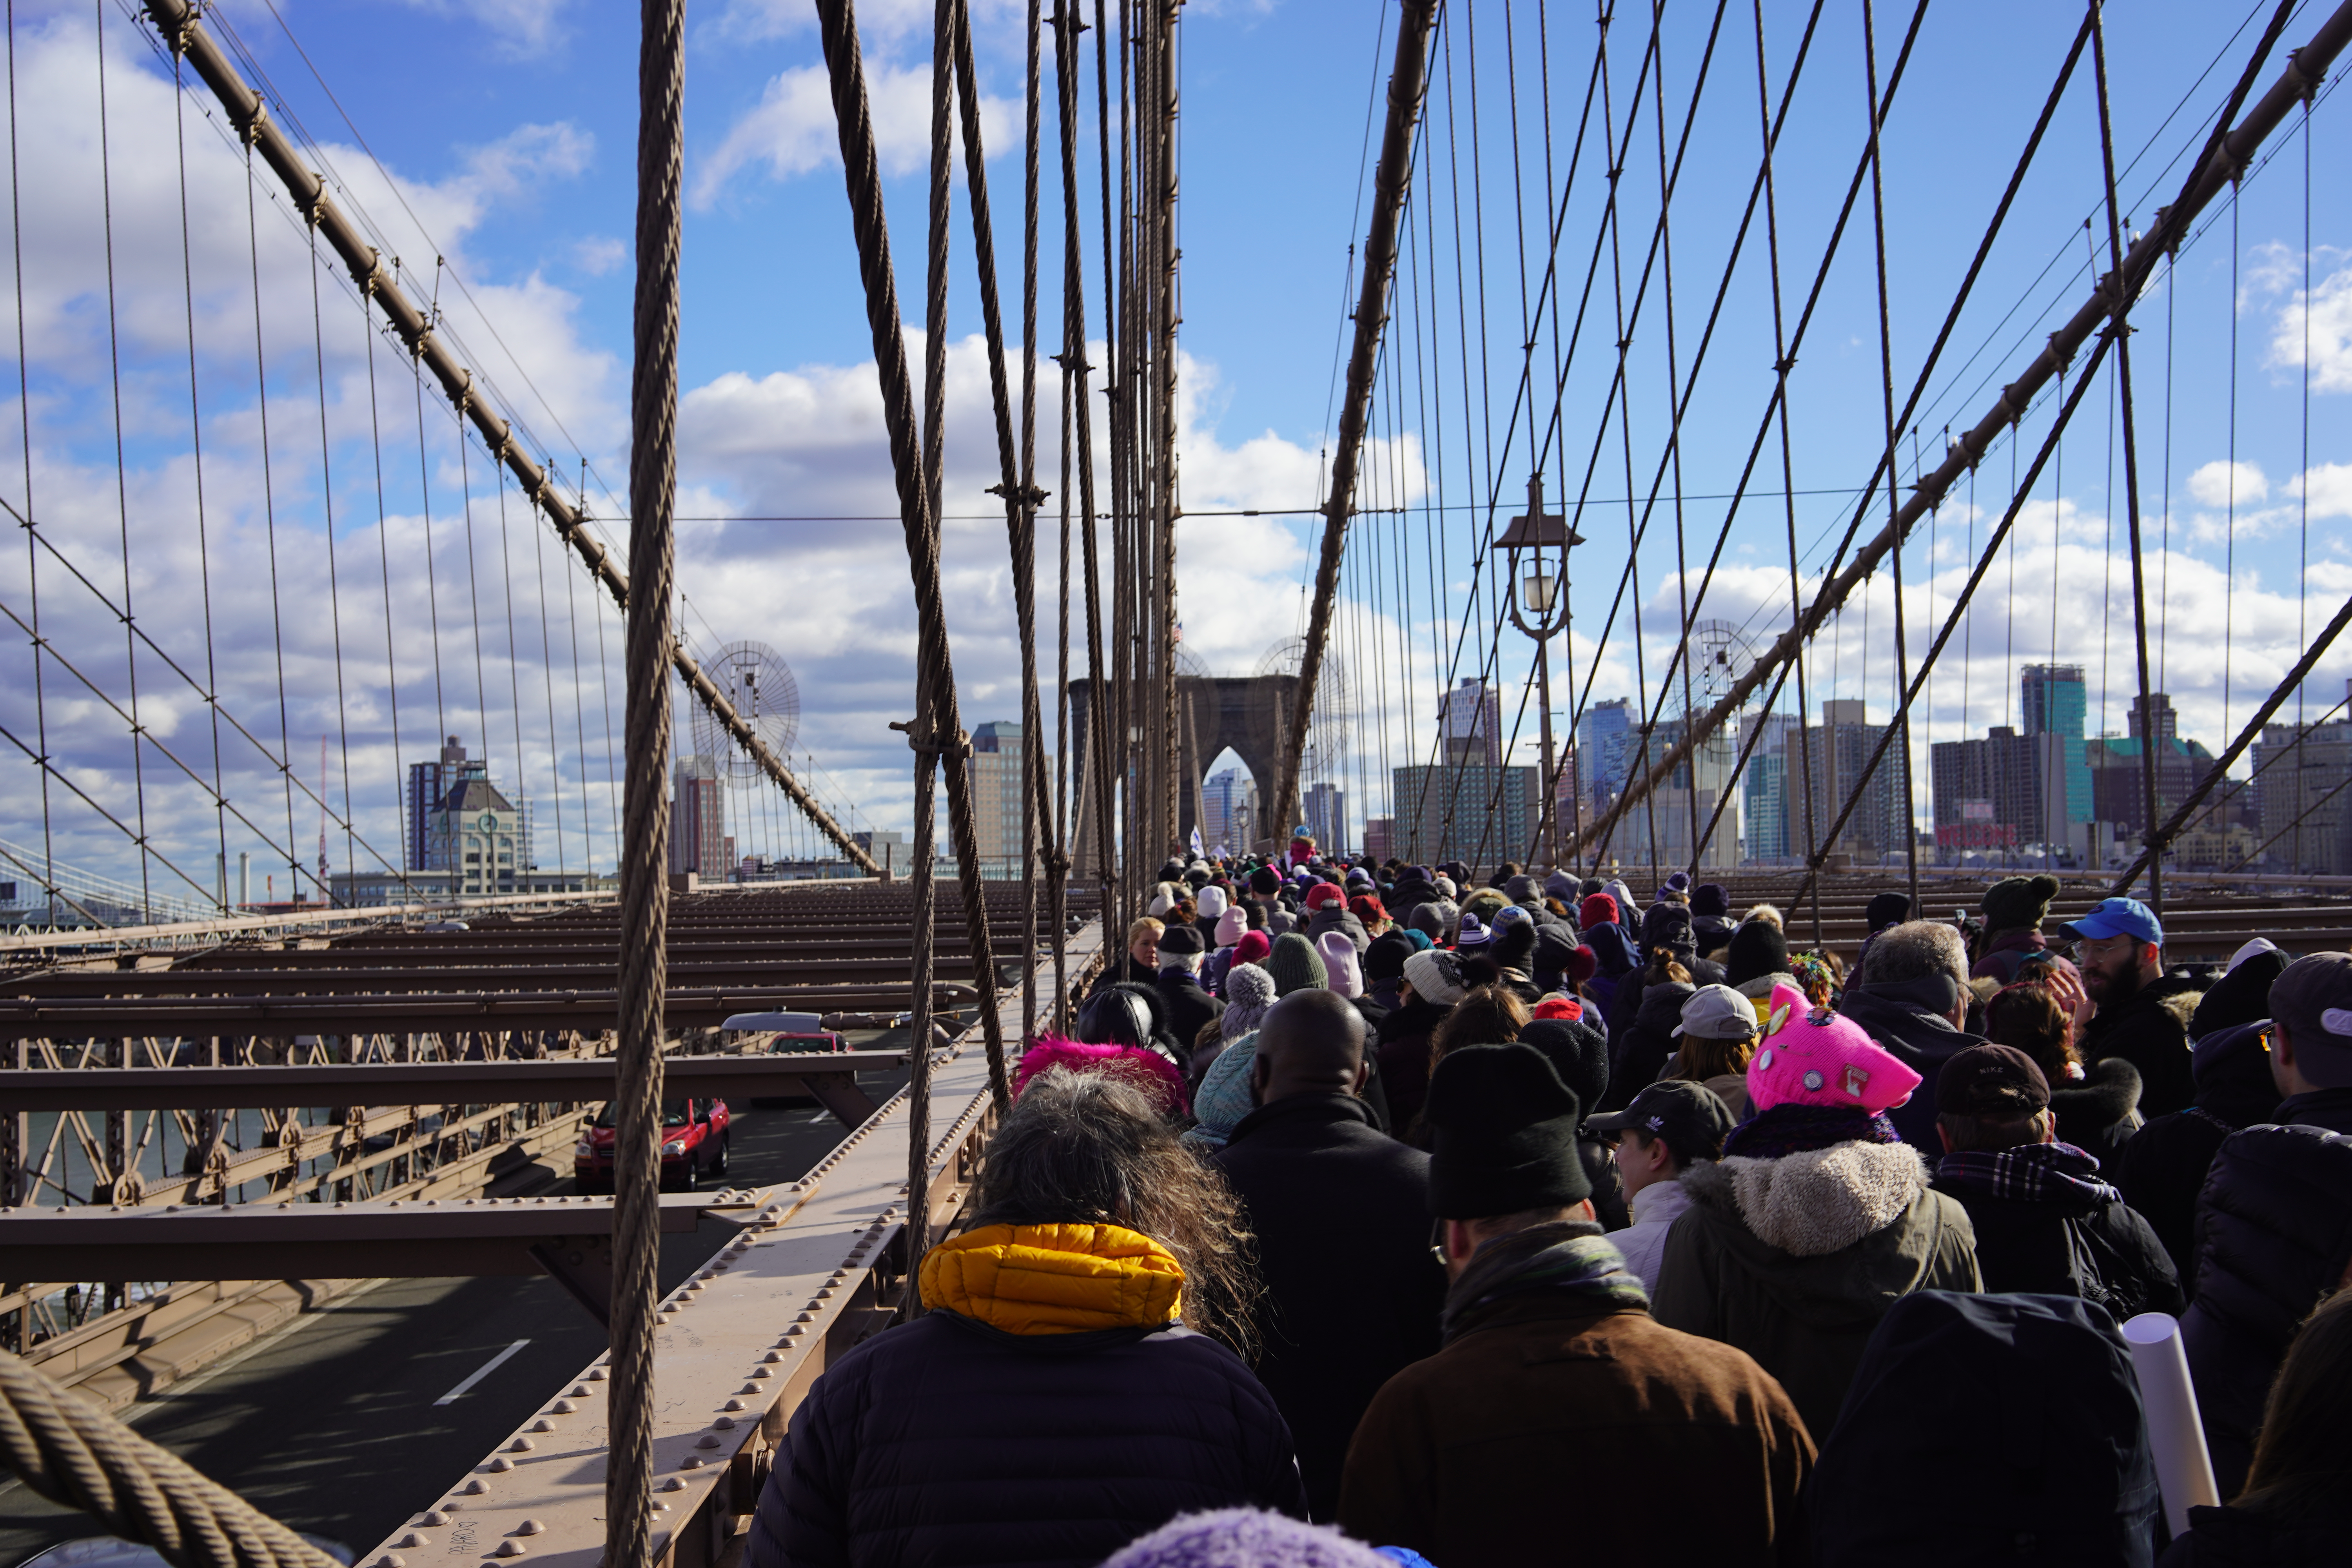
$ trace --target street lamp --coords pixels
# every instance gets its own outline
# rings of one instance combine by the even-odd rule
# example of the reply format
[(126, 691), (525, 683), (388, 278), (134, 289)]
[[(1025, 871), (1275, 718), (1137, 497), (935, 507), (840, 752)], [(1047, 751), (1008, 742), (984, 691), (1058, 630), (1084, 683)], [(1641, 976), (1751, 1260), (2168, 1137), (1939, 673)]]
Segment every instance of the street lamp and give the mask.
[[(1559, 591), (1565, 576), (1568, 548), (1583, 542), (1560, 515), (1543, 511), (1543, 477), (1538, 471), (1529, 477), (1528, 512), (1513, 518), (1499, 541), (1506, 552), (1511, 586), (1508, 607), (1514, 626), (1536, 642), (1541, 732), (1543, 788), (1538, 832), (1549, 868), (1559, 868), (1555, 805), (1558, 781), (1549, 695), (1548, 639), (1565, 627), (1569, 616), (1566, 595)], [(1546, 561), (1546, 549), (1557, 549), (1557, 562)]]

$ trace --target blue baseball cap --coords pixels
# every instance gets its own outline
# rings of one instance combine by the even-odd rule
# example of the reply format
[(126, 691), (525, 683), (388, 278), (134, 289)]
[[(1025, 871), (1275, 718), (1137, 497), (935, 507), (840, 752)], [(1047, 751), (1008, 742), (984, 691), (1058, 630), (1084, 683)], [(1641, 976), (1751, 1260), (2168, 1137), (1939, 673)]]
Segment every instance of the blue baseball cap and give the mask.
[(2125, 935), (2160, 947), (2165, 940), (2160, 923), (2147, 905), (2135, 899), (2119, 897), (2104, 900), (2084, 915), (2061, 927), (2060, 935), (2070, 940), (2097, 940)]

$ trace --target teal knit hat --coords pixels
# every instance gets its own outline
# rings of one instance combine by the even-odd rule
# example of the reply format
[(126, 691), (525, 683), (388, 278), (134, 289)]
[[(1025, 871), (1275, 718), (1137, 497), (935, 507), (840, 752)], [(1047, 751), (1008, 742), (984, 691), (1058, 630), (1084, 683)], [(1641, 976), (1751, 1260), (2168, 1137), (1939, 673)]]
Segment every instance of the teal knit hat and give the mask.
[(1295, 931), (1277, 936), (1263, 966), (1273, 976), (1278, 998), (1306, 988), (1328, 988), (1328, 975), (1323, 959), (1312, 942)]

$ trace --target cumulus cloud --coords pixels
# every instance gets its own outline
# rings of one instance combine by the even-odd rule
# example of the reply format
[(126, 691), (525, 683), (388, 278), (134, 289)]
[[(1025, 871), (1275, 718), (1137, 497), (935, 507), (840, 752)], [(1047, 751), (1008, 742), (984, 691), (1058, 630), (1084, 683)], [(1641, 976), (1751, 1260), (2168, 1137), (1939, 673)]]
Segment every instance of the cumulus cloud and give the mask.
[(2252, 462), (2218, 460), (2204, 464), (2190, 474), (2186, 483), (2192, 497), (2203, 506), (2218, 508), (2237, 504), (2258, 504), (2268, 498), (2268, 480), (2259, 467)]
[(2308, 370), (2313, 392), (2326, 393), (2352, 392), (2352, 267), (2345, 267), (2324, 278), (2307, 292), (2298, 287), (2274, 316), (2265, 363), (2275, 370), (2300, 371), (2306, 368), (2306, 331), (2308, 342)]
[[(738, 118), (716, 148), (698, 163), (691, 196), (696, 206), (706, 209), (719, 200), (738, 174), (762, 167), (769, 178), (781, 181), (839, 163), (837, 127), (826, 73), (822, 64), (790, 68), (770, 79), (758, 104)], [(869, 102), (880, 165), (885, 175), (901, 175), (929, 167), (931, 140), (931, 67), (928, 60), (904, 67), (870, 59), (866, 62)], [(982, 136), (993, 160), (1013, 149), (1017, 105), (1012, 99), (982, 95)], [(961, 164), (962, 142), (960, 128), (955, 136), (956, 157)]]
[(471, 0), (462, 6), (450, 0), (404, 0), (405, 4), (442, 16), (471, 18), (496, 38), (502, 51), (513, 57), (529, 57), (544, 53), (561, 45), (568, 36), (563, 15), (568, 0)]

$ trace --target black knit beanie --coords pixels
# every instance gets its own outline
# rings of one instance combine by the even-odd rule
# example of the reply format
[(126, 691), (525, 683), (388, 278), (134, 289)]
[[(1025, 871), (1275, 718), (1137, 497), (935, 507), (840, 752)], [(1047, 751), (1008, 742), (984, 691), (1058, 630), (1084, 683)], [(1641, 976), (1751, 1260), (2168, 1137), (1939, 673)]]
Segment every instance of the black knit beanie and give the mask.
[(1580, 1106), (1546, 1057), (1531, 1046), (1516, 1044), (1465, 1047), (1446, 1055), (1431, 1077), (1423, 1115), (1432, 1132), (1429, 1203), (1432, 1214), (1449, 1219), (1475, 1219), (1579, 1204), (1592, 1193), (1576, 1144)]
[(2012, 877), (1997, 882), (1986, 891), (1980, 903), (1989, 931), (2037, 928), (2061, 888), (2056, 878), (2042, 873), (2031, 878)]
[(1399, 978), (1402, 974), (1404, 961), (1417, 949), (1412, 941), (1398, 931), (1391, 931), (1372, 940), (1362, 959), (1363, 978), (1368, 982)]
[(1879, 894), (1871, 899), (1866, 907), (1866, 928), (1872, 933), (1905, 921), (1912, 919), (1912, 901), (1906, 893), (1891, 891)]
[(1780, 928), (1762, 920), (1750, 920), (1739, 927), (1732, 935), (1726, 962), (1726, 984), (1734, 987), (1766, 975), (1788, 971), (1789, 954), (1785, 935)]
[(1582, 1021), (1561, 1018), (1536, 1018), (1521, 1028), (1517, 1042), (1536, 1048), (1549, 1059), (1563, 1083), (1583, 1106), (1595, 1106), (1606, 1092), (1610, 1076), (1608, 1042), (1603, 1032)]
[(1272, 866), (1262, 866), (1251, 873), (1249, 879), (1250, 889), (1260, 897), (1272, 896), (1282, 888), (1282, 877)]

